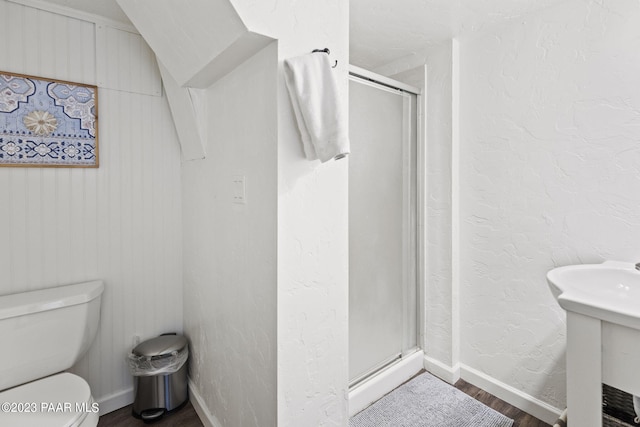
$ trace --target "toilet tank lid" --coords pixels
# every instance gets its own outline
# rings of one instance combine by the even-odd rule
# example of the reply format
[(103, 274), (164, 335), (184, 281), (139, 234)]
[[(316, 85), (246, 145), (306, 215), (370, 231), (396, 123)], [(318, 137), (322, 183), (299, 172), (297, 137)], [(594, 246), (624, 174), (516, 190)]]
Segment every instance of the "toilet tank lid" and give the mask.
[(8, 295), (0, 296), (0, 320), (51, 310), (63, 307), (76, 305), (86, 303), (98, 297), (103, 293), (104, 285), (101, 280), (87, 282), (45, 289)]

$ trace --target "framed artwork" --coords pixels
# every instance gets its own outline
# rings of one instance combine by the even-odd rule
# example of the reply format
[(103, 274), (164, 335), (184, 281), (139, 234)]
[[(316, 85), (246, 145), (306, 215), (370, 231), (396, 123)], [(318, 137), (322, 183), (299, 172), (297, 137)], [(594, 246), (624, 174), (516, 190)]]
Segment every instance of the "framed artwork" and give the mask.
[(10, 73), (0, 71), (0, 166), (23, 167), (99, 167), (98, 138), (97, 87), (83, 84)]

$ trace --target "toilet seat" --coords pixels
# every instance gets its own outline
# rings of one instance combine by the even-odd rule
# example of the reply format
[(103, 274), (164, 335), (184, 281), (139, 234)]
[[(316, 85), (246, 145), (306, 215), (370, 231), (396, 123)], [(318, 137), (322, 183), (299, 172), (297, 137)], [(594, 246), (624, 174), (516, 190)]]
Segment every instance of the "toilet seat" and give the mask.
[[(70, 373), (61, 373), (6, 390), (0, 393), (0, 405), (4, 402), (15, 405), (12, 410), (20, 412), (6, 412), (5, 407), (0, 413), (0, 425), (16, 427), (88, 427), (97, 425), (98, 415), (93, 406), (94, 401), (88, 384), (85, 380), (78, 376)], [(35, 412), (26, 412), (25, 409), (35, 409)]]

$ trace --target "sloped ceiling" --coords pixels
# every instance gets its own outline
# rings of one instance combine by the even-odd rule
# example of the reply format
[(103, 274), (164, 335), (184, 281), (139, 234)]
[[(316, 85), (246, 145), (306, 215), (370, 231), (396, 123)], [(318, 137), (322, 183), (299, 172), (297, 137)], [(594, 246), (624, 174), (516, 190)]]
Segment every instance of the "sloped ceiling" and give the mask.
[[(368, 69), (373, 69), (401, 58), (423, 50), (431, 44), (435, 44), (461, 34), (478, 31), (485, 27), (521, 17), (531, 12), (553, 6), (568, 0), (350, 0), (350, 63)], [(47, 0), (48, 2), (99, 15), (121, 22), (130, 23), (126, 16), (114, 0)]]

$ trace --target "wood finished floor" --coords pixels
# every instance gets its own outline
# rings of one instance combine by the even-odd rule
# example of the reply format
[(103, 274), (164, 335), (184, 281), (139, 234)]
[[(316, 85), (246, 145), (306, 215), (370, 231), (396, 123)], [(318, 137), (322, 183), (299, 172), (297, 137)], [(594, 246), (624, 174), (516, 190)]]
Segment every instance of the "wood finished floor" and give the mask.
[(161, 419), (152, 423), (146, 424), (143, 421), (132, 416), (132, 409), (131, 405), (125, 407), (100, 417), (98, 427), (139, 427), (143, 426), (164, 427), (203, 427), (203, 423), (201, 422), (194, 409), (190, 401), (185, 406), (172, 413), (166, 415)]
[[(454, 386), (461, 391), (508, 417), (514, 420), (513, 427), (550, 427), (549, 425), (526, 413), (512, 406), (481, 389), (468, 383), (463, 380), (459, 380)], [(174, 413), (168, 414), (160, 420), (151, 424), (154, 427), (204, 427), (190, 402), (182, 408)], [(140, 427), (146, 425), (143, 421), (133, 417), (131, 414), (131, 405), (100, 417), (98, 427)]]
[(550, 425), (514, 407), (481, 389), (468, 383), (463, 380), (460, 380), (453, 385), (458, 389), (498, 412), (514, 420), (513, 427), (550, 427)]

